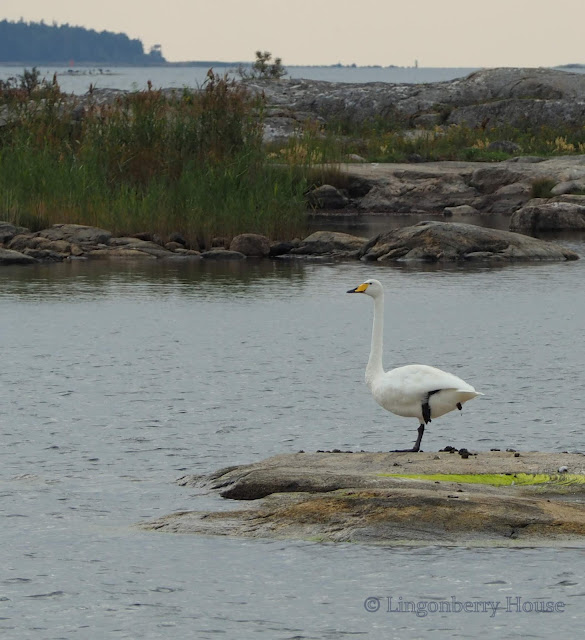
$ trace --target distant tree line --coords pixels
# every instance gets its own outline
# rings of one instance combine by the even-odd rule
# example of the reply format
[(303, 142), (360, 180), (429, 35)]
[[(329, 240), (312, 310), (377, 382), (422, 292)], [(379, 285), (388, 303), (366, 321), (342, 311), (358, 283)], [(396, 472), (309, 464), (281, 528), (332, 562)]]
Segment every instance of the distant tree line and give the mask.
[(159, 45), (155, 45), (148, 54), (144, 52), (143, 43), (138, 39), (130, 39), (126, 34), (103, 31), (99, 32), (81, 27), (63, 25), (27, 22), (22, 19), (18, 22), (0, 21), (0, 62), (22, 62), (38, 64), (63, 62), (67, 63), (71, 60), (78, 62), (139, 64), (146, 65), (166, 62), (163, 56)]

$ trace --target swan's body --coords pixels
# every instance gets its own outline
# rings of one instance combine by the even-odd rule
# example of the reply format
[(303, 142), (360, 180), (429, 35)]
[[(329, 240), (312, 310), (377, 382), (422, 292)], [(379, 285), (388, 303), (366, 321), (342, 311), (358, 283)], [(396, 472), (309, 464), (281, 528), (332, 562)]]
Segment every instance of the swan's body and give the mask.
[(419, 422), (418, 437), (414, 446), (410, 451), (419, 451), (425, 424), (436, 418), (456, 409), (461, 410), (464, 403), (482, 394), (460, 378), (452, 374), (431, 366), (415, 364), (400, 367), (384, 373), (382, 362), (384, 299), (383, 287), (379, 281), (370, 279), (347, 293), (364, 293), (374, 299), (374, 317), (371, 350), (365, 376), (367, 384), (376, 402), (385, 409), (399, 416), (417, 418)]

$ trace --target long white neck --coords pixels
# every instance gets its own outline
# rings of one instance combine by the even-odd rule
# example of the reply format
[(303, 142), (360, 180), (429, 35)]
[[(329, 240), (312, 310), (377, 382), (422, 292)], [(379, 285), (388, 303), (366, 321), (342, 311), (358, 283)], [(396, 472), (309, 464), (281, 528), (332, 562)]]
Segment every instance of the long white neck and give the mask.
[(382, 352), (383, 350), (383, 326), (384, 304), (384, 296), (382, 294), (374, 299), (374, 314), (372, 335), (371, 346), (371, 350), (366, 370), (365, 376), (367, 385), (371, 387), (376, 378), (383, 374)]

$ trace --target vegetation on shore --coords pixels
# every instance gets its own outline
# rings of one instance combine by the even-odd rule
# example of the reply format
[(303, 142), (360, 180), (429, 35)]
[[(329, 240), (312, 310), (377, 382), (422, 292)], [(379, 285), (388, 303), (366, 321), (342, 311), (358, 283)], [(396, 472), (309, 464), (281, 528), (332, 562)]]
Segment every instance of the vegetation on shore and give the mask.
[(0, 87), (2, 101), (10, 106), (12, 120), (0, 129), (0, 209), (2, 218), (36, 230), (54, 223), (78, 223), (99, 226), (121, 234), (148, 230), (164, 236), (176, 230), (206, 246), (215, 235), (231, 236), (243, 232), (261, 232), (275, 238), (293, 237), (303, 229), (305, 217), (304, 197), (305, 183), (296, 163), (272, 163), (262, 145), (262, 103), (241, 85), (210, 72), (201, 93), (186, 90), (176, 99), (156, 90), (125, 94), (109, 105), (91, 104), (82, 115), (75, 102), (63, 96), (56, 84), (36, 83), (28, 72), (16, 85)]
[[(274, 239), (288, 239), (304, 233), (307, 212), (306, 191), (325, 182), (344, 188), (342, 172), (335, 169), (353, 153), (371, 162), (450, 160), (498, 161), (521, 154), (547, 156), (585, 152), (585, 127), (561, 130), (534, 129), (472, 129), (461, 126), (439, 126), (414, 130), (396, 118), (366, 122), (358, 126), (343, 122), (323, 124), (305, 123), (298, 135), (283, 143), (265, 145), (262, 140), (265, 103), (246, 89), (245, 85), (210, 72), (201, 91), (184, 91), (175, 97), (153, 90), (124, 94), (105, 106), (85, 97), (82, 108), (74, 97), (62, 94), (55, 80), (45, 83), (34, 69), (0, 84), (0, 217), (35, 230), (56, 223), (79, 223), (103, 227), (121, 235), (147, 231), (165, 236), (176, 230), (206, 247), (214, 236), (231, 236), (244, 232), (260, 232)], [(257, 52), (262, 68), (256, 72), (271, 75), (270, 54)], [(549, 193), (551, 185), (547, 181), (534, 186), (535, 195)], [(494, 147), (491, 143), (499, 140), (518, 145)], [(277, 58), (273, 77), (278, 78), (282, 66)]]

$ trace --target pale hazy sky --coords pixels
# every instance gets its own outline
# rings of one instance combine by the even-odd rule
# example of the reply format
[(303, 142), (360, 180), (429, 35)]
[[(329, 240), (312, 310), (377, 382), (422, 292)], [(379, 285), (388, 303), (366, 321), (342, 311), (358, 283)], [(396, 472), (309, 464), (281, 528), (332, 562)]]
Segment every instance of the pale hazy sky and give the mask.
[(212, 60), (235, 61), (253, 60), (256, 49), (267, 50), (282, 58), (285, 65), (352, 63), (409, 66), (418, 60), (419, 66), (444, 67), (549, 66), (573, 62), (585, 63), (585, 0), (373, 0), (165, 0), (161, 2), (145, 0), (0, 0), (0, 19), (54, 22), (124, 33), (142, 40), (146, 49), (158, 42), (167, 60)]

